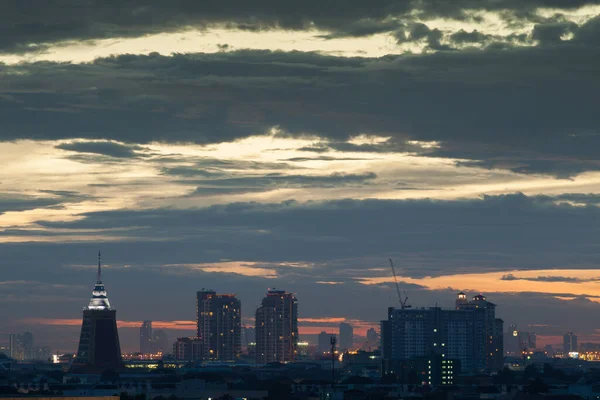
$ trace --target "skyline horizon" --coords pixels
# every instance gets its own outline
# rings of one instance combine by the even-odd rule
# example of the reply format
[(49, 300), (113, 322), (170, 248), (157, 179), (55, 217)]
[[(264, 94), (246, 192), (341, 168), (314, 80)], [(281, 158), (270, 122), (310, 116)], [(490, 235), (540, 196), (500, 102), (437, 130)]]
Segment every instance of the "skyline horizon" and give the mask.
[[(367, 321), (337, 317), (326, 317), (320, 318), (298, 317), (300, 341), (303, 336), (310, 336), (312, 346), (317, 344), (315, 340), (321, 332), (338, 335), (335, 329), (339, 330), (339, 324), (348, 323), (354, 328), (355, 337), (366, 338), (367, 329), (373, 328), (380, 334), (380, 321)], [(172, 342), (177, 336), (170, 336), (176, 331), (195, 332), (197, 321), (189, 320), (164, 321), (149, 319), (145, 319), (133, 321), (126, 321), (117, 319), (117, 327), (121, 335), (122, 330), (133, 329), (133, 333), (129, 332), (124, 336), (129, 339), (126, 346), (132, 346), (131, 341), (132, 336), (137, 332), (145, 321), (151, 321), (154, 329), (160, 329), (170, 333), (169, 338)], [(20, 321), (27, 324), (81, 328), (81, 319), (76, 318), (70, 319), (52, 319), (36, 318), (30, 319), (26, 318)], [(541, 349), (547, 345), (554, 346), (562, 345), (562, 335), (536, 335), (541, 344), (536, 348)], [(252, 317), (242, 317), (242, 327), (254, 327)], [(431, 306), (417, 306), (416, 309), (438, 307), (444, 309), (454, 309), (454, 306), (441, 306), (437, 304)], [(573, 332), (580, 338), (580, 343), (586, 343), (585, 337), (594, 338), (594, 336), (579, 335), (577, 332)], [(477, 293), (481, 295), (481, 291), (461, 290), (455, 293)], [(105, 264), (101, 264), (99, 250), (98, 255), (98, 278), (100, 269)], [(587, 343), (600, 343), (600, 334), (595, 341), (590, 339)], [(328, 325), (302, 325), (305, 323), (319, 323)], [(277, 290), (282, 290), (275, 287), (269, 287), (266, 291)], [(505, 323), (505, 332), (513, 324)], [(137, 351), (124, 350), (124, 353), (134, 353)], [(202, 288), (197, 291), (214, 290)], [(236, 296), (236, 293), (223, 292), (228, 294)], [(399, 307), (399, 304), (387, 307)], [(217, 290), (216, 294), (223, 294)], [(529, 328), (533, 325), (525, 325)], [(296, 296), (295, 292), (290, 292)], [(186, 336), (196, 336), (192, 334)]]

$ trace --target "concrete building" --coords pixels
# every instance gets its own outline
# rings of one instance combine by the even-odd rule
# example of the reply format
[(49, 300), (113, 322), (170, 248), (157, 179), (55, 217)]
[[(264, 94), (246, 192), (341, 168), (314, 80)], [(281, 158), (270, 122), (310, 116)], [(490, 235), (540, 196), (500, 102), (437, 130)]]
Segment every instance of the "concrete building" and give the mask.
[(573, 352), (578, 352), (578, 344), (577, 340), (578, 340), (577, 336), (572, 332), (568, 332), (563, 335), (563, 353), (566, 355)]
[(109, 369), (116, 370), (123, 368), (119, 339), (116, 321), (116, 310), (112, 308), (102, 281), (100, 253), (98, 253), (98, 264), (97, 279), (89, 305), (83, 312), (83, 318), (78, 350), (77, 354), (71, 369), (73, 371), (82, 371), (94, 373), (101, 372)]
[(202, 338), (198, 337), (182, 337), (177, 339), (173, 346), (173, 355), (176, 360), (181, 361), (199, 361), (204, 359), (204, 344)]
[(340, 352), (345, 352), (343, 351), (349, 350), (353, 348), (354, 337), (353, 332), (353, 328), (350, 324), (346, 323), (341, 323), (339, 326), (339, 342), (338, 348)]
[(232, 294), (218, 294), (214, 291), (210, 290), (197, 291), (197, 336), (201, 338), (204, 346), (203, 353), (204, 360), (212, 360), (226, 362), (235, 362), (239, 357), (241, 353), (241, 302)]
[(252, 345), (255, 345), (256, 341), (256, 334), (255, 327), (244, 326), (241, 328), (242, 346), (244, 348), (246, 348)]
[(154, 354), (160, 353), (164, 355), (166, 354), (170, 354), (172, 350), (171, 345), (170, 347), (168, 336), (164, 330), (154, 330), (152, 334), (152, 346)]
[(24, 360), (31, 360), (35, 359), (34, 348), (34, 338), (32, 332), (24, 332), (17, 334), (9, 334), (9, 356), (15, 360), (23, 361)]
[(402, 309), (388, 308), (388, 319), (381, 322), (381, 345), (383, 361), (391, 366), (395, 363), (417, 358), (437, 356), (456, 361), (453, 368), (468, 373), (476, 373), (486, 370), (494, 370), (502, 368), (503, 354), (502, 332), (503, 322), (494, 315), (494, 305), (486, 301), (482, 295), (475, 296), (472, 301), (464, 302), (460, 292), (454, 309), (442, 309), (438, 307), (415, 309), (410, 308)]
[(140, 328), (139, 336), (140, 346), (140, 350), (139, 350), (141, 354), (152, 354), (153, 352), (152, 348), (153, 336), (152, 325), (152, 321), (144, 320)]
[(330, 351), (330, 339), (332, 335), (331, 335), (324, 331), (323, 331), (318, 335), (317, 344), (317, 352), (321, 355), (325, 353), (329, 353)]
[(291, 293), (279, 290), (273, 290), (269, 289), (260, 306), (256, 311), (255, 315), (256, 333), (256, 357), (257, 363), (261, 364), (273, 362), (291, 362), (296, 359), (298, 338), (298, 302), (295, 296)]
[(457, 310), (484, 310), (484, 322), (483, 326), (477, 326), (476, 329), (483, 329), (484, 333), (484, 341), (485, 369), (489, 371), (501, 369), (503, 366), (503, 361), (504, 352), (502, 336), (503, 328), (503, 321), (495, 318), (495, 311), (496, 305), (488, 301), (486, 297), (480, 293), (473, 297), (471, 301), (465, 303), (460, 296), (465, 294), (461, 292), (457, 297)]

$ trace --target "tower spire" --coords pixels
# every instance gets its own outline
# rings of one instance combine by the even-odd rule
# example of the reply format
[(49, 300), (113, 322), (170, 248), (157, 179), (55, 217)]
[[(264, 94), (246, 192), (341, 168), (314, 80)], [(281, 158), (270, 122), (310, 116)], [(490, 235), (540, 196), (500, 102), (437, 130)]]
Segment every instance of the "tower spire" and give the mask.
[(98, 263), (97, 278), (97, 282), (100, 283), (101, 281), (101, 253), (99, 249), (98, 256)]
[(108, 300), (106, 291), (102, 282), (101, 269), (101, 254), (99, 250), (98, 255), (98, 259), (97, 280), (94, 289), (92, 293), (92, 298), (88, 306), (88, 309), (93, 310), (110, 310), (111, 308), (110, 304)]

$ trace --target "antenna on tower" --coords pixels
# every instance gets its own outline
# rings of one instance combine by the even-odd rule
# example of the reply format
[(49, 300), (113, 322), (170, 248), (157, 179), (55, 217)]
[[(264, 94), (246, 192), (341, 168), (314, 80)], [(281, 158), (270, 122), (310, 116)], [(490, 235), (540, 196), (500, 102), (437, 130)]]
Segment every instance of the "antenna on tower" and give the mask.
[(336, 345), (337, 341), (335, 336), (331, 336), (330, 339), (331, 351), (332, 371), (332, 389), (335, 385), (335, 355)]
[(101, 253), (99, 249), (98, 256), (98, 265), (97, 278), (97, 282), (101, 282)]

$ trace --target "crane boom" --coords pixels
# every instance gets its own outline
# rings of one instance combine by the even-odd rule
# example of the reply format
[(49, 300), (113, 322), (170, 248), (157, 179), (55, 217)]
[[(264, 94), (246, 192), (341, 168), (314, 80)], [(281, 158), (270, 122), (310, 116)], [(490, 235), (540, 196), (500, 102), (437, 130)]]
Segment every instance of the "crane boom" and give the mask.
[(392, 260), (390, 257), (389, 261), (392, 271), (397, 292), (398, 296), (398, 300), (400, 304), (402, 309), (404, 309), (404, 305), (402, 300), (402, 296), (400, 290), (397, 280), (397, 275), (396, 277), (395, 268)]
[(411, 305), (408, 304), (408, 296), (405, 291), (405, 297), (403, 301), (402, 297), (398, 283), (394, 265), (392, 260), (390, 257), (389, 262), (391, 267), (398, 296), (398, 300), (401, 308), (403, 310), (407, 308), (411, 308)]

